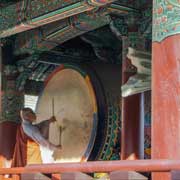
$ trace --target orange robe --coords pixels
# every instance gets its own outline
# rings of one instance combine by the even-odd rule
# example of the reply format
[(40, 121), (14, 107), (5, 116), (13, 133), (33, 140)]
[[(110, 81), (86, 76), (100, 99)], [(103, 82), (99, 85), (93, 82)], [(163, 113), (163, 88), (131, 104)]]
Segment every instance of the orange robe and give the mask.
[(17, 130), (16, 141), (14, 153), (11, 167), (23, 167), (27, 165), (28, 164), (35, 164), (42, 163), (41, 155), (39, 145), (35, 142), (29, 137), (25, 134), (21, 125), (17, 127)]

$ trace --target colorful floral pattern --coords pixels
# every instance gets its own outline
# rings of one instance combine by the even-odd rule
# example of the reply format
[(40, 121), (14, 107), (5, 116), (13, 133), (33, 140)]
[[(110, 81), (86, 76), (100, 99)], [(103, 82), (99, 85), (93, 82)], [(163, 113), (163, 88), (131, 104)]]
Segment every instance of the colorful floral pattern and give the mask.
[(178, 34), (180, 33), (180, 1), (176, 0), (154, 0), (153, 9), (153, 42), (157, 41), (158, 42), (162, 41), (164, 39), (169, 36), (173, 35)]

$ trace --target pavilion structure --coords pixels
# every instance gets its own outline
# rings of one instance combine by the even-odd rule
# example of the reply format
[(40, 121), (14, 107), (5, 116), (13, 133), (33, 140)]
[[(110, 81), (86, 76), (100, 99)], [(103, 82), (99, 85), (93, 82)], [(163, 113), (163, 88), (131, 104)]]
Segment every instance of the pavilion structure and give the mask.
[[(147, 159), (156, 160), (160, 159), (173, 160), (180, 160), (180, 34), (180, 2), (176, 0), (116, 0), (71, 0), (67, 1), (61, 0), (1, 0), (0, 5), (0, 85), (1, 88), (0, 101), (0, 167), (10, 167), (11, 160), (13, 155), (16, 138), (16, 131), (17, 127), (20, 122), (19, 111), (24, 105), (24, 95), (26, 94), (39, 96), (42, 85), (45, 80), (52, 71), (61, 64), (66, 63), (78, 64), (93, 63), (118, 66), (123, 80), (116, 86), (120, 89), (125, 85), (124, 93), (131, 92), (118, 99), (115, 100), (119, 102), (120, 114), (116, 114), (121, 121), (119, 125), (120, 133), (120, 152), (114, 147), (115, 156), (110, 155), (109, 158), (100, 160), (134, 160)], [(152, 180), (161, 180), (180, 179), (178, 172), (152, 172)], [(137, 65), (133, 64), (133, 58), (143, 60)], [(132, 76), (135, 81), (127, 83)], [(134, 54), (128, 51), (129, 46)]]

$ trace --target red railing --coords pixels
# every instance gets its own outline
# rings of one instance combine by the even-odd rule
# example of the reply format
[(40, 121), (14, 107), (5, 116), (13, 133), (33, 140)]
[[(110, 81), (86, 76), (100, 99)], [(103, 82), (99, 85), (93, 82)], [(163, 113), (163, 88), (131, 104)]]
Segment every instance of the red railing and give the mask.
[(52, 174), (52, 179), (60, 180), (60, 174), (66, 172), (82, 172), (86, 173), (103, 172), (124, 171), (128, 171), (149, 172), (169, 172), (175, 170), (179, 171), (180, 169), (180, 160), (119, 160), (117, 161), (94, 161), (90, 162), (74, 163), (66, 163), (35, 165), (30, 165), (25, 167), (13, 168), (0, 168), (0, 180), (3, 180), (4, 174), (8, 174), (12, 175), (12, 180), (16, 180), (20, 179), (20, 174), (27, 173), (41, 173)]

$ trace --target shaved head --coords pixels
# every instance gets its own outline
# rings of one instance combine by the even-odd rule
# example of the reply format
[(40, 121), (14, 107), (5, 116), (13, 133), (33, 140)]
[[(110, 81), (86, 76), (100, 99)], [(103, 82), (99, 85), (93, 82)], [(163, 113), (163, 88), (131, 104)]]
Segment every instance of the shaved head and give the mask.
[(32, 120), (33, 122), (35, 118), (36, 120), (36, 116), (34, 112), (31, 108), (24, 108), (20, 111), (20, 115), (22, 119), (23, 120), (27, 120), (32, 122)]

